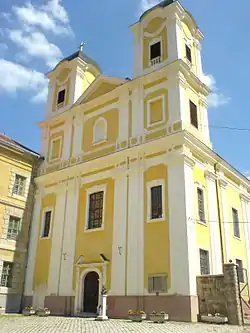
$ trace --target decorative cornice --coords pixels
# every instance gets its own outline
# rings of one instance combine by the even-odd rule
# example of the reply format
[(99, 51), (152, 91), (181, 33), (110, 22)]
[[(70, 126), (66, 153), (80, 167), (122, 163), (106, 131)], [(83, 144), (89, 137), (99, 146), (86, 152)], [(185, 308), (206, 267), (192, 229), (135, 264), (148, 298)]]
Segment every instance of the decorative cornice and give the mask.
[(246, 194), (241, 193), (240, 196), (241, 201), (245, 202), (245, 203), (249, 204), (250, 200), (250, 196)]
[(224, 189), (226, 189), (227, 185), (228, 187), (228, 182), (223, 179), (219, 179), (219, 183), (221, 188)]
[(213, 181), (217, 180), (218, 176), (214, 173), (211, 171), (207, 170), (206, 169), (205, 174), (206, 179)]

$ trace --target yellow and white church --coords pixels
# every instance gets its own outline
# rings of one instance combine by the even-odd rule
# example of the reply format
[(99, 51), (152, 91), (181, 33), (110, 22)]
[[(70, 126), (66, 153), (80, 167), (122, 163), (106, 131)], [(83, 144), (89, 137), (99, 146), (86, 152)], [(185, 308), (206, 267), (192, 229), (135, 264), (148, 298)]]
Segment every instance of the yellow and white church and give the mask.
[(25, 304), (37, 307), (48, 307), (53, 314), (77, 315), (96, 312), (99, 305), (103, 285), (108, 291), (108, 315), (112, 317), (126, 317), (128, 309), (139, 309), (147, 312), (165, 310), (173, 320), (197, 321), (198, 308), (196, 276), (222, 273), (223, 264), (231, 260), (243, 268), (250, 269), (250, 229), (249, 220), (250, 181), (212, 150), (209, 132), (207, 97), (210, 91), (203, 81), (201, 54), (201, 43), (203, 36), (191, 14), (178, 1), (166, 0), (144, 13), (131, 28), (134, 35), (134, 78), (130, 80), (105, 76), (96, 62), (87, 56), (82, 49), (64, 59), (48, 74), (49, 82), (48, 101), (44, 119), (40, 124), (42, 132), (41, 153), (44, 158), (39, 175), (36, 179), (37, 191), (31, 230), (29, 253), (25, 287)]

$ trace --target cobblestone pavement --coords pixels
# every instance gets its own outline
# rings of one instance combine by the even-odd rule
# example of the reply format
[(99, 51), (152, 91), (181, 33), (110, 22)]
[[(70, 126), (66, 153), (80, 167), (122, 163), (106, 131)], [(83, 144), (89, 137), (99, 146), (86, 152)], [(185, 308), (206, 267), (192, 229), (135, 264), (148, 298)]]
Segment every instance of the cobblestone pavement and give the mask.
[(164, 324), (153, 324), (147, 321), (140, 323), (134, 323), (124, 320), (111, 320), (104, 322), (97, 322), (92, 319), (74, 318), (52, 317), (40, 318), (42, 317), (25, 317), (16, 315), (18, 316), (0, 316), (0, 332), (7, 333), (85, 333), (133, 333), (133, 332), (140, 333), (189, 333), (219, 333), (224, 332), (231, 333), (250, 333), (250, 326), (243, 327), (199, 324), (168, 322)]

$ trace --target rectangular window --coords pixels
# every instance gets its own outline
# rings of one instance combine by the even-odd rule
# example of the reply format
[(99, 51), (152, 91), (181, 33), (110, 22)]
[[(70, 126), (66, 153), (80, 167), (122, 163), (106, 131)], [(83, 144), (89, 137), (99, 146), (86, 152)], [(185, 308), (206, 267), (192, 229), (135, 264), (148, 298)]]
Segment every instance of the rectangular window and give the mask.
[(65, 89), (64, 89), (58, 92), (57, 105), (58, 103), (58, 105), (64, 102), (65, 98)]
[(244, 283), (245, 279), (244, 278), (244, 271), (243, 264), (242, 260), (236, 259), (236, 265), (238, 266), (237, 269), (239, 282)]
[(50, 232), (51, 224), (52, 211), (46, 211), (44, 215), (44, 223), (42, 233), (42, 237), (44, 238), (49, 237)]
[(204, 192), (201, 188), (197, 188), (197, 194), (198, 206), (199, 220), (203, 222), (205, 222), (205, 211), (204, 196)]
[(157, 292), (162, 293), (167, 292), (167, 275), (162, 275), (158, 276), (149, 276), (148, 279), (148, 292), (151, 293), (155, 293)]
[(209, 252), (205, 250), (200, 249), (200, 267), (201, 275), (208, 275), (210, 274), (209, 259)]
[(191, 49), (186, 43), (186, 57), (191, 64), (192, 62), (192, 56)]
[(162, 185), (158, 185), (158, 186), (151, 187), (151, 219), (155, 219), (162, 218), (163, 216), (162, 197)]
[(1, 285), (2, 287), (6, 287), (11, 288), (12, 286), (12, 281), (13, 267), (13, 263), (11, 262), (4, 261), (3, 263), (1, 279)]
[(21, 196), (24, 196), (25, 190), (26, 181), (26, 177), (16, 174), (15, 179), (14, 185), (13, 188), (13, 194)]
[(7, 239), (9, 239), (16, 240), (20, 229), (20, 225), (21, 219), (17, 217), (11, 216), (10, 215), (9, 219), (7, 235)]
[(150, 48), (150, 60), (157, 59), (155, 58), (160, 58), (161, 56), (161, 43), (160, 41), (156, 43), (151, 45)]
[(240, 233), (239, 220), (238, 211), (236, 209), (232, 208), (233, 225), (234, 235), (235, 237), (240, 238)]
[(103, 205), (104, 191), (100, 191), (95, 193), (90, 194), (89, 199), (89, 205), (88, 224), (88, 229), (95, 229), (100, 228), (102, 227), (103, 213)]
[(198, 129), (198, 122), (197, 107), (192, 101), (189, 101), (190, 107), (190, 121), (192, 125)]
[(53, 140), (52, 145), (51, 156), (51, 160), (53, 160), (59, 158), (60, 152), (61, 142), (61, 138), (60, 138)]

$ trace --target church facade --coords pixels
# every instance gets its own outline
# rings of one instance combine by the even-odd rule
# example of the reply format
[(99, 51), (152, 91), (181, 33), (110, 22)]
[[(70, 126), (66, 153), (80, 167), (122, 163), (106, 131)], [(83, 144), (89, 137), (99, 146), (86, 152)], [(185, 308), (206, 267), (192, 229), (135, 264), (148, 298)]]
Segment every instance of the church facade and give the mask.
[(101, 290), (103, 286), (108, 290), (108, 315), (114, 317), (125, 317), (129, 309), (149, 311), (166, 310), (172, 320), (196, 321), (198, 310), (196, 276), (206, 274), (220, 274), (224, 263), (232, 260), (242, 268), (250, 269), (250, 228), (248, 223), (249, 217), (250, 183), (246, 178), (212, 150), (208, 124), (207, 97), (210, 89), (203, 83), (201, 52), (201, 43), (203, 36), (191, 14), (186, 11), (178, 1), (165, 0), (142, 15), (137, 23), (131, 27), (134, 37), (135, 74), (133, 80), (104, 76), (96, 62), (84, 54), (82, 49), (61, 61), (49, 74), (49, 94), (44, 120), (40, 123), (42, 134), (41, 155), (45, 157), (36, 181), (37, 190), (31, 232), (28, 263), (25, 287), (25, 303), (37, 307), (48, 306), (53, 314), (66, 314), (95, 313), (100, 303)]

